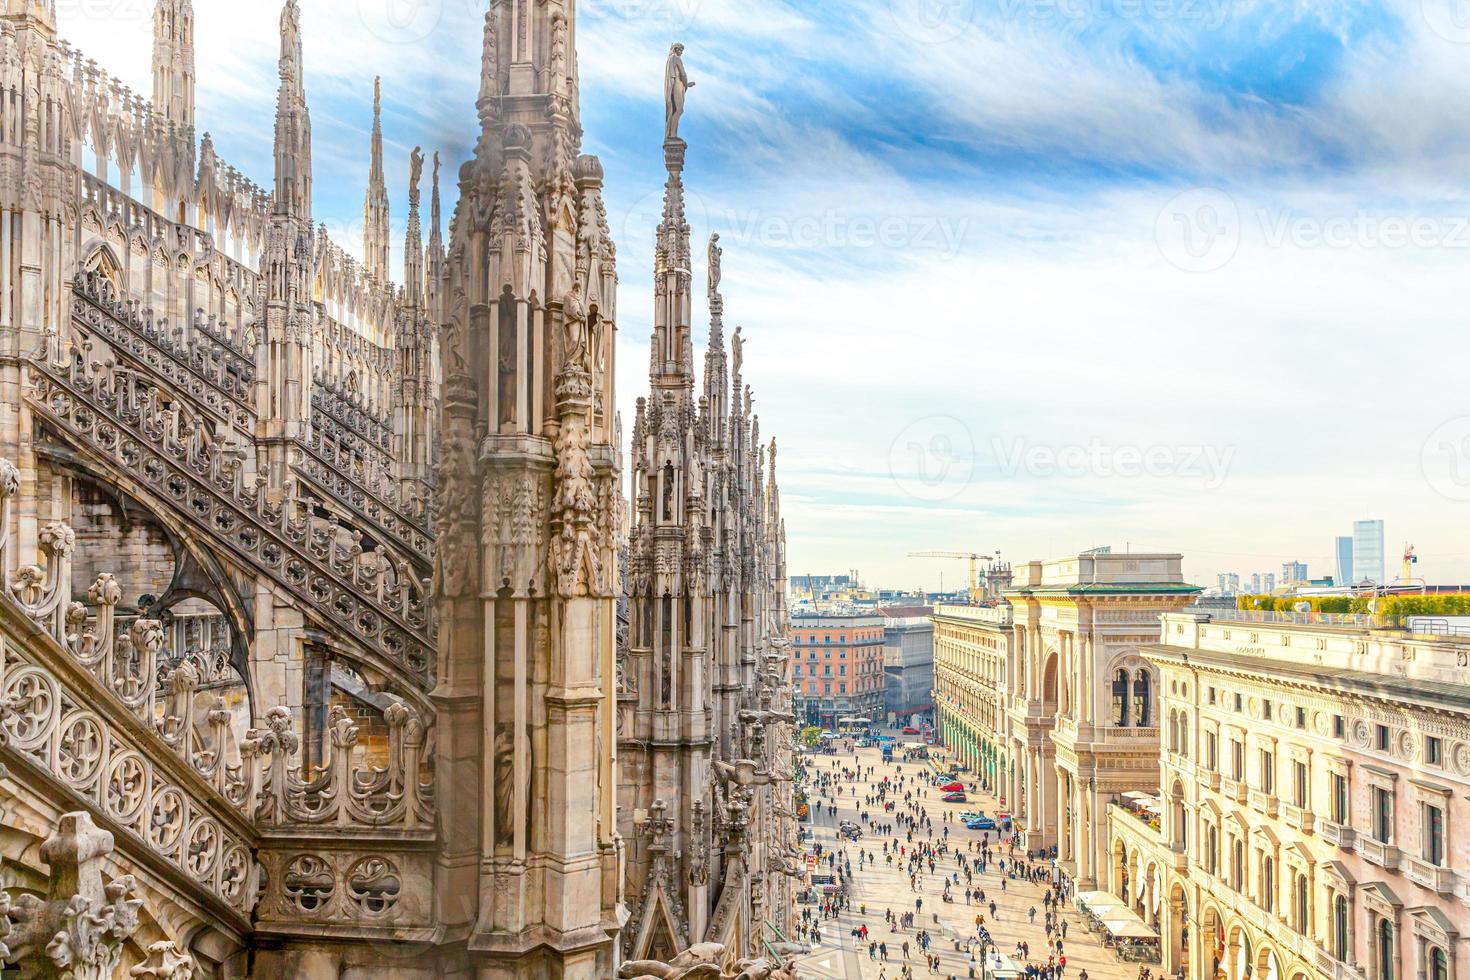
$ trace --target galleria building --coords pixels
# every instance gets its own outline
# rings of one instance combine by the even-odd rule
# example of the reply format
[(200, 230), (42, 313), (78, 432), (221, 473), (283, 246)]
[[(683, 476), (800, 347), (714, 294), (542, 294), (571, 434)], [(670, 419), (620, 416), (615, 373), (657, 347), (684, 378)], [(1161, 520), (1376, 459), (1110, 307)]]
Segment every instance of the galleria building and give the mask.
[(936, 705), (943, 737), (1011, 807), (1029, 848), (1055, 848), (1058, 864), (1093, 908), (1122, 907), (1121, 918), (1159, 936), (1162, 971), (1210, 980), (1449, 980), (1470, 977), (1470, 699), (1470, 636), (1389, 626), (1365, 616), (1246, 612), (1193, 605), (1196, 588), (1183, 584), (1179, 555), (1111, 554), (1103, 550), (1021, 566), (995, 605), (940, 605), (935, 614)]
[[(713, 958), (726, 975), (783, 976), (797, 861), (784, 557), (774, 443), (762, 443), (736, 331), (725, 348), (718, 245), (693, 249), (682, 198), (684, 72), (677, 47), (668, 60), (665, 209), (658, 229), (649, 386), (625, 447), (615, 407), (616, 271), (597, 158), (581, 153), (574, 0), (490, 0), (484, 26), (477, 138), (445, 236), (437, 155), (422, 208), (423, 154), (412, 155), (403, 269), (389, 270), (389, 199), (375, 114), (361, 262), (314, 224), (309, 76), (297, 0), (282, 9), (273, 178), (258, 185), (220, 158), (195, 115), (194, 18), (190, 0), (156, 0), (152, 99), (131, 92), (58, 38), (54, 0), (0, 0), (0, 766), (0, 965), (37, 978), (610, 978), (640, 959)], [(710, 345), (695, 381), (692, 251), (709, 257)]]

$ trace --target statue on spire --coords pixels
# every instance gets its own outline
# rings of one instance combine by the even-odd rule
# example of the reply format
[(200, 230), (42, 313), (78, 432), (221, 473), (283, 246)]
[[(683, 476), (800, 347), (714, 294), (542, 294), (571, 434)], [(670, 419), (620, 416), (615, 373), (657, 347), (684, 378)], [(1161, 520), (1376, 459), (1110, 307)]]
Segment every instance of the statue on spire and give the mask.
[(708, 247), (708, 293), (712, 297), (718, 294), (721, 282), (721, 265), (722, 249), (718, 246), (719, 236), (716, 232), (710, 236)]
[[(415, 146), (410, 157), (410, 208), (416, 208), (420, 199), (420, 184), (423, 166), (425, 158), (420, 146)], [(435, 176), (437, 180), (437, 153)]]
[(666, 64), (664, 84), (666, 117), (666, 141), (677, 140), (679, 123), (683, 114), (687, 90), (695, 85), (687, 76), (682, 60), (684, 45), (676, 42), (671, 48)]
[(300, 36), (300, 12), (295, 0), (288, 0), (283, 9), (280, 20), (281, 52), (281, 59), (283, 63), (289, 62), (293, 70), (299, 70)]

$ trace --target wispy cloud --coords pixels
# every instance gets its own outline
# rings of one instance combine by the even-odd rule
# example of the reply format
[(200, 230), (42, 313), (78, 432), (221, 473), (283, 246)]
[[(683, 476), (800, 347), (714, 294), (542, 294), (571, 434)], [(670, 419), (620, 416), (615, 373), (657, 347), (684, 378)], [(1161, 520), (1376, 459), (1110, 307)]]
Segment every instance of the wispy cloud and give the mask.
[[(1300, 557), (1325, 570), (1329, 541), (1356, 517), (1386, 517), (1390, 532), (1421, 543), (1422, 569), (1435, 580), (1470, 580), (1470, 533), (1434, 434), (1470, 411), (1451, 372), (1461, 341), (1469, 156), (1470, 44), (1446, 0), (1153, 0), (580, 0), (577, 28), (586, 148), (603, 156), (620, 259), (623, 408), (645, 387), (653, 231), (661, 187), (661, 73), (669, 43), (682, 40), (694, 88), (685, 119), (690, 219), (698, 236), (718, 230), (725, 245), (727, 321), (746, 325), (748, 372), (767, 433), (781, 437), (793, 572), (858, 566), (883, 582), (937, 582), (939, 568), (902, 558), (915, 547), (999, 548), (1017, 560), (1099, 543), (1182, 550), (1197, 581)], [(382, 74), (394, 215), (401, 220), (409, 147), (444, 150), (447, 188), (472, 141), (483, 0), (314, 0), (303, 9), (320, 216), (348, 228), (360, 220), (373, 74)], [(199, 118), (227, 158), (261, 180), (269, 174), (278, 10), (199, 0)], [(64, 18), (63, 31), (120, 76), (147, 90), (150, 26), (147, 0), (116, 0), (113, 17)], [(1183, 463), (1193, 450), (1230, 457), (1221, 480), (1207, 489)], [(1017, 446), (1085, 466), (1003, 465)], [(1119, 463), (1153, 450), (1160, 467), (1120, 476)], [(920, 473), (909, 447), (937, 454)]]

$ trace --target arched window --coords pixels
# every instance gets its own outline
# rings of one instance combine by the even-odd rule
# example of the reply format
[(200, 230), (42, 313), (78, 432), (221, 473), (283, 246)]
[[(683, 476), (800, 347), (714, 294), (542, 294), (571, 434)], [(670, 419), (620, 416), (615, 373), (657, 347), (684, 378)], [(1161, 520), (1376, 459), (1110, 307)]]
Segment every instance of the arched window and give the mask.
[(1263, 856), (1260, 867), (1261, 878), (1260, 897), (1260, 904), (1266, 911), (1274, 911), (1274, 901), (1276, 881), (1274, 859), (1269, 856)]
[(1304, 934), (1310, 934), (1310, 927), (1308, 901), (1308, 882), (1305, 874), (1297, 874), (1295, 878), (1295, 925), (1298, 932)]
[(1213, 875), (1218, 873), (1219, 865), (1219, 833), (1217, 827), (1213, 824), (1206, 824), (1206, 850), (1205, 857), (1207, 871)]
[(1170, 752), (1178, 753), (1178, 731), (1177, 724), (1178, 720), (1177, 713), (1171, 709), (1169, 716), (1168, 733), (1168, 748)]
[(1429, 967), (1427, 980), (1448, 980), (1448, 959), (1446, 951), (1442, 947), (1432, 946), (1429, 949)]
[(1120, 669), (1116, 672), (1113, 684), (1112, 696), (1113, 708), (1113, 722), (1116, 728), (1127, 725), (1128, 676), (1125, 670)]
[(1150, 696), (1150, 683), (1148, 671), (1140, 669), (1136, 674), (1133, 685), (1133, 701), (1132, 722), (1135, 727), (1148, 727), (1151, 723), (1149, 700)]
[(1335, 958), (1341, 961), (1346, 961), (1349, 947), (1349, 911), (1347, 899), (1344, 895), (1337, 895), (1333, 905), (1333, 951)]
[(1376, 956), (1378, 972), (1376, 980), (1394, 980), (1395, 972), (1395, 962), (1393, 928), (1388, 919), (1379, 919), (1376, 933)]
[(1181, 712), (1179, 718), (1179, 753), (1186, 758), (1190, 757), (1189, 744), (1189, 730), (1187, 716), (1184, 712)]

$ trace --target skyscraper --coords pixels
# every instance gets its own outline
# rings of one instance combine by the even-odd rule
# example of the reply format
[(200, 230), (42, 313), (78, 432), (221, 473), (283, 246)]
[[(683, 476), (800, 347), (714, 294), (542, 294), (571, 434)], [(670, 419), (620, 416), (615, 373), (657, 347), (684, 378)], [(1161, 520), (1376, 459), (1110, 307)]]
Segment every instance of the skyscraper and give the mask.
[(1336, 585), (1349, 585), (1354, 583), (1353, 571), (1354, 553), (1354, 539), (1350, 536), (1338, 536), (1336, 540)]
[(1384, 547), (1384, 524), (1382, 520), (1363, 520), (1354, 522), (1352, 564), (1353, 582), (1371, 581), (1375, 583), (1385, 582)]
[(1282, 564), (1281, 581), (1283, 585), (1289, 585), (1299, 582), (1307, 581), (1309, 577), (1307, 564), (1299, 561), (1291, 561)]

